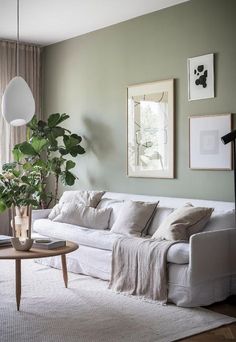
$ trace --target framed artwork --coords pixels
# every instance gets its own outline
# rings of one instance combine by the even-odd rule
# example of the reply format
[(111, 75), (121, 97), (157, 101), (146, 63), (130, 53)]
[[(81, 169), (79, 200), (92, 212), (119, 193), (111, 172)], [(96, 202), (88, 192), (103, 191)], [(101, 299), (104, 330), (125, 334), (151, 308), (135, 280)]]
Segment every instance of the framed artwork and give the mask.
[(224, 145), (221, 140), (221, 137), (230, 132), (232, 128), (231, 114), (218, 114), (220, 115), (198, 116), (193, 116), (189, 118), (189, 166), (191, 169), (212, 170), (232, 170), (232, 155), (231, 144)]
[(214, 98), (214, 54), (208, 54), (205, 55), (187, 59), (188, 72), (188, 101), (210, 98)]
[(127, 90), (127, 173), (129, 177), (171, 178), (174, 178), (174, 149), (173, 145), (174, 141), (174, 79), (129, 86)]

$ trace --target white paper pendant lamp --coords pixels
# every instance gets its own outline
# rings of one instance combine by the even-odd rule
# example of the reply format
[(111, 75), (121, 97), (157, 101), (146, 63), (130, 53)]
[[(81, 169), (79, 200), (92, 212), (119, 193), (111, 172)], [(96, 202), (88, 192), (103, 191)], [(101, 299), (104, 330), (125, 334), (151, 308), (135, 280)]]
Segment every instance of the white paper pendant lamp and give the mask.
[(19, 0), (17, 0), (17, 50), (16, 48), (17, 55), (16, 62), (17, 76), (12, 79), (7, 86), (3, 95), (2, 100), (2, 114), (5, 119), (10, 125), (15, 126), (21, 126), (26, 124), (31, 121), (35, 113), (35, 102), (30, 88), (26, 82), (23, 78), (19, 76), (19, 27), (20, 15)]
[(13, 126), (21, 126), (27, 124), (32, 118), (35, 112), (35, 102), (31, 91), (28, 85), (22, 77), (18, 76), (12, 79), (7, 86), (3, 95), (2, 102), (2, 112), (3, 116), (8, 123)]

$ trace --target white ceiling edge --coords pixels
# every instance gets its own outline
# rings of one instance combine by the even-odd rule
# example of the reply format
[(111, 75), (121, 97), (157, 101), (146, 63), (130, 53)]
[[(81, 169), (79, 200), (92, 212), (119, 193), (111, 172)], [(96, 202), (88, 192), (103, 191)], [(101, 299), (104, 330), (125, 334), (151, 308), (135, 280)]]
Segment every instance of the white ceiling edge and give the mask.
[[(20, 41), (42, 45), (48, 45), (68, 39), (109, 26), (137, 17), (185, 2), (191, 0), (83, 0), (20, 0)], [(0, 0), (0, 39), (16, 40), (16, 0)]]

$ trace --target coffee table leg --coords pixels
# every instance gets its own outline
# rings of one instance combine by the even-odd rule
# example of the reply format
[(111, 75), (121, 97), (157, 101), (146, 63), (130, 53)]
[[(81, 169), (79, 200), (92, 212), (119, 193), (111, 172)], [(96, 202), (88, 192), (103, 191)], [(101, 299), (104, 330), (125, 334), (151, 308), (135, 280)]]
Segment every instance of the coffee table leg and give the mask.
[(15, 273), (16, 291), (16, 300), (17, 310), (18, 312), (20, 308), (21, 292), (21, 261), (20, 259), (16, 259), (15, 262)]
[(68, 286), (68, 279), (67, 268), (66, 259), (66, 255), (62, 254), (64, 255), (61, 255), (62, 269), (63, 273), (63, 277), (66, 289)]

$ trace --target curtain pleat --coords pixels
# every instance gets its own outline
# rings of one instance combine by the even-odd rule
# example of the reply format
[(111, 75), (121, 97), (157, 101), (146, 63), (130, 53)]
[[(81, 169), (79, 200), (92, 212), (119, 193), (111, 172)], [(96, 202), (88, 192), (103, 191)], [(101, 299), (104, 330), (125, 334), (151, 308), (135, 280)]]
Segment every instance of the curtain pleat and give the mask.
[[(40, 119), (42, 118), (41, 99), (41, 48), (37, 46), (25, 44), (20, 44), (19, 55), (20, 60), (19, 67), (19, 74), (25, 79), (32, 91), (35, 101), (36, 109), (35, 114)], [(1, 107), (0, 109), (0, 166), (7, 162), (12, 161), (12, 154), (11, 152), (15, 144), (22, 142), (26, 139), (26, 126), (20, 127), (11, 127), (4, 119), (1, 112)], [(0, 104), (2, 100), (2, 96), (7, 85), (12, 78), (16, 76), (16, 42), (0, 41)]]

